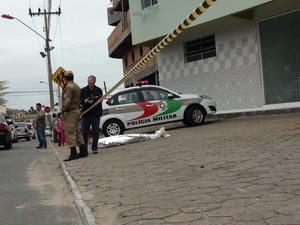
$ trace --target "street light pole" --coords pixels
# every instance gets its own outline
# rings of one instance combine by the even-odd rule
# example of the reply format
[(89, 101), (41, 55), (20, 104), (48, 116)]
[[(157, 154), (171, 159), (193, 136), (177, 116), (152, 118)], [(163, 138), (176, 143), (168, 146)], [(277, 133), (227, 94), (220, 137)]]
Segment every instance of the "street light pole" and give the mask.
[(46, 14), (46, 10), (45, 13), (45, 26), (46, 38), (44, 37), (26, 24), (17, 18), (9, 15), (7, 14), (2, 14), (1, 17), (7, 19), (11, 19), (9, 20), (15, 19), (24, 25), (35, 33), (41, 37), (45, 40), (45, 46), (46, 44), (45, 50), (47, 54), (47, 59), (48, 77), (49, 84), (50, 100), (50, 105), (51, 109), (54, 109), (54, 102), (53, 89), (53, 85), (51, 77), (52, 75), (51, 58), (50, 51), (51, 51), (49, 43), (51, 41), (49, 38), (49, 31)]
[(51, 59), (50, 51), (53, 50), (50, 48), (49, 41), (52, 41), (49, 39), (50, 21), (50, 16), (53, 15), (59, 15), (61, 14), (61, 10), (60, 7), (59, 7), (57, 12), (50, 12), (51, 8), (51, 0), (49, 0), (48, 5), (48, 13), (45, 8), (43, 13), (42, 11), (41, 13), (40, 7), (36, 13), (31, 11), (31, 7), (29, 10), (29, 14), (32, 18), (32, 16), (37, 16), (44, 15), (45, 23), (45, 27), (46, 41), (45, 39), (46, 45), (45, 50), (47, 54), (48, 73), (48, 77), (50, 94), (50, 104), (51, 109), (54, 109), (54, 105), (53, 88), (53, 83), (51, 78), (52, 74)]
[(14, 19), (18, 21), (31, 30), (42, 38), (46, 41), (46, 38), (44, 37), (29, 26), (17, 18), (9, 15), (7, 14), (2, 14), (1, 17), (7, 19), (13, 20)]
[(46, 47), (45, 50), (47, 54), (46, 54), (47, 56), (48, 72), (49, 92), (50, 90), (50, 104), (51, 110), (54, 110), (54, 102), (53, 87), (53, 83), (51, 78), (52, 74), (51, 57), (50, 53), (49, 36), (49, 29), (47, 19), (46, 9), (44, 12), (45, 24), (45, 28), (46, 38), (45, 43)]

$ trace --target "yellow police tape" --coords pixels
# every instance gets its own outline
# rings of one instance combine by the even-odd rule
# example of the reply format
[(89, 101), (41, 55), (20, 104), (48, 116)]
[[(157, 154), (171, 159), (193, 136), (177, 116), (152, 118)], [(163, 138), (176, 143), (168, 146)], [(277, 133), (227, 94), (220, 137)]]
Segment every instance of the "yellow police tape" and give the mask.
[(145, 56), (126, 74), (125, 74), (123, 78), (106, 93), (89, 108), (80, 114), (83, 115), (86, 113), (98, 104), (105, 98), (115, 90), (123, 83), (130, 78), (134, 76), (134, 74), (138, 71), (152, 58), (172, 41), (185, 29), (200, 15), (207, 9), (215, 2), (218, 0), (205, 0), (183, 21), (170, 33), (160, 42)]

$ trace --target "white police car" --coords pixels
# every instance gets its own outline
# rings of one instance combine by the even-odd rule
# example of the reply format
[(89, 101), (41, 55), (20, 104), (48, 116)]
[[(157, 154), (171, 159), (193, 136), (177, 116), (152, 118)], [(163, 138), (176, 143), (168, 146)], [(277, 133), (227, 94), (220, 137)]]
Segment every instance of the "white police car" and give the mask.
[(103, 115), (100, 121), (100, 127), (105, 136), (111, 136), (123, 134), (125, 130), (134, 128), (169, 122), (180, 121), (189, 126), (194, 126), (203, 124), (205, 120), (206, 115), (216, 113), (216, 102), (207, 96), (192, 94), (180, 94), (159, 86), (149, 85), (137, 86), (124, 89), (113, 94), (107, 101), (103, 101)]

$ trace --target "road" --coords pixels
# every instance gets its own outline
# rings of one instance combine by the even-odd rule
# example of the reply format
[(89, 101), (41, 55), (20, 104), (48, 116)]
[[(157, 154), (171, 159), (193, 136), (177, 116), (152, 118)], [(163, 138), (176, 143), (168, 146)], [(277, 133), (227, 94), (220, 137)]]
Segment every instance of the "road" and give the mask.
[(50, 149), (36, 149), (37, 141), (35, 140), (27, 141), (19, 140), (19, 142), (14, 144), (11, 150), (6, 150), (0, 148), (0, 213), (0, 225), (82, 225), (80, 217), (74, 204), (73, 199), (64, 179), (58, 162)]

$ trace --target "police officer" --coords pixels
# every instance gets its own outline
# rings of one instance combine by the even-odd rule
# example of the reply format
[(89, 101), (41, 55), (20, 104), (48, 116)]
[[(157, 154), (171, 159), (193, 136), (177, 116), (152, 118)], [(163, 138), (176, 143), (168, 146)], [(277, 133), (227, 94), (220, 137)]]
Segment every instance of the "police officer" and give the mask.
[[(64, 119), (65, 127), (65, 132), (68, 145), (70, 149), (70, 154), (69, 158), (64, 161), (68, 161), (76, 159), (82, 157), (88, 157), (88, 152), (86, 146), (85, 146), (83, 137), (79, 127), (80, 107), (80, 98), (81, 90), (79, 86), (74, 82), (74, 76), (72, 71), (66, 71), (64, 76), (67, 83), (63, 91), (62, 100), (62, 114)], [(79, 154), (77, 154), (76, 146), (79, 146)]]

